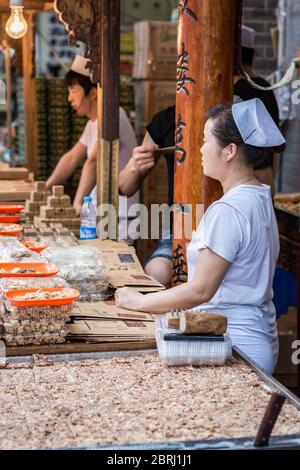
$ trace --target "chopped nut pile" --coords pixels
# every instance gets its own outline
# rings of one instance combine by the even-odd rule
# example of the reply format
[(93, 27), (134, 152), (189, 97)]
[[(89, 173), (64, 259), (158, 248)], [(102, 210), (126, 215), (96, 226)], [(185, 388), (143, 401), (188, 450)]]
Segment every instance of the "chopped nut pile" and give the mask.
[[(271, 394), (270, 390), (246, 364), (235, 360), (223, 367), (194, 367), (169, 368), (155, 355), (147, 355), (54, 363), (39, 357), (29, 369), (27, 364), (8, 364), (7, 368), (0, 371), (1, 394), (0, 449), (53, 448), (109, 444), (148, 443), (152, 442), (246, 437), (255, 436)], [(289, 403), (285, 403), (272, 435), (300, 433), (300, 411)]]
[(61, 291), (63, 290), (53, 292), (40, 289), (36, 290), (38, 291), (32, 292), (28, 292), (22, 295), (14, 297), (14, 300), (20, 300), (18, 301), (27, 300), (39, 300), (60, 299), (69, 297), (70, 294), (67, 292)]

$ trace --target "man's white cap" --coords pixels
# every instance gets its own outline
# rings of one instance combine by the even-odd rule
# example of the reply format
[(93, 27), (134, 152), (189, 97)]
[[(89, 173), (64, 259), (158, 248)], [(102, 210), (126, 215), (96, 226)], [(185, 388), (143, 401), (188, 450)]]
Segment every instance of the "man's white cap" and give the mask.
[(234, 120), (245, 143), (251, 145), (258, 147), (273, 147), (280, 146), (286, 142), (283, 136), (263, 103), (260, 99), (255, 98), (253, 99), (244, 101), (232, 105), (232, 112)]
[(242, 25), (241, 30), (241, 46), (243, 47), (255, 49), (255, 34), (256, 33), (254, 29), (244, 25)]
[(87, 63), (90, 61), (89, 59), (84, 57), (80, 55), (76, 55), (74, 60), (71, 66), (70, 70), (71, 70), (77, 73), (90, 78), (90, 69), (86, 68)]

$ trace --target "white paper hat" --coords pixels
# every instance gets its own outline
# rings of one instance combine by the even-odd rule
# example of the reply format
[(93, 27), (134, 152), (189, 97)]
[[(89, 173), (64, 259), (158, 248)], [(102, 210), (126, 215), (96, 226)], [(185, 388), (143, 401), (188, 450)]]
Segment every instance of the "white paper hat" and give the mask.
[(255, 49), (255, 31), (254, 29), (244, 25), (242, 25), (241, 30), (241, 46), (243, 47)]
[(84, 57), (80, 55), (76, 55), (74, 60), (71, 66), (70, 70), (71, 70), (77, 73), (90, 78), (90, 69), (86, 68), (86, 66), (89, 61), (89, 59)]
[(234, 120), (245, 143), (258, 147), (274, 147), (282, 145), (286, 141), (263, 103), (260, 99), (255, 98), (253, 99), (244, 101), (232, 105), (232, 112)]

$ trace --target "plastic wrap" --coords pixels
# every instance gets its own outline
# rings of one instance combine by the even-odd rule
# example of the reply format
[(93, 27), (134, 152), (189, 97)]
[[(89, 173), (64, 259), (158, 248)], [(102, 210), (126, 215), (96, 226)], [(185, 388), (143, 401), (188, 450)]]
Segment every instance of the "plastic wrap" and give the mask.
[(57, 344), (63, 343), (66, 341), (67, 329), (62, 330), (54, 333), (37, 333), (33, 335), (29, 335), (25, 336), (21, 335), (15, 335), (7, 334), (4, 339), (7, 346), (15, 346), (34, 345)]
[(70, 287), (74, 288), (80, 292), (80, 296), (79, 301), (97, 301), (106, 300), (114, 295), (115, 290), (110, 287), (107, 281), (100, 279), (101, 280), (93, 279), (94, 280), (71, 281), (68, 282)]
[(60, 267), (60, 276), (69, 281), (105, 280), (107, 276), (107, 271), (99, 256), (99, 250), (92, 247), (82, 247), (79, 246), (75, 247), (70, 247), (67, 251), (63, 248), (54, 248), (48, 247), (44, 252), (44, 256), (47, 257), (48, 261)]
[(22, 263), (22, 262), (26, 263), (35, 262), (35, 263), (40, 262), (45, 262), (45, 258), (26, 247), (20, 242), (18, 240), (7, 242), (0, 246), (0, 258), (2, 262), (13, 262)]
[(74, 303), (66, 305), (56, 306), (30, 307), (19, 307), (11, 306), (8, 301), (5, 303), (6, 311), (6, 319), (28, 320), (32, 319), (36, 321), (37, 319), (41, 318), (56, 319), (60, 319), (64, 316), (67, 320), (71, 314), (74, 307)]
[(176, 333), (180, 333), (180, 330), (170, 329), (166, 328), (166, 319), (165, 315), (157, 315), (155, 322), (155, 331), (157, 346), (159, 354), (168, 366), (182, 366), (186, 365), (199, 366), (220, 366), (224, 365), (226, 361), (232, 357), (232, 348), (230, 339), (228, 335), (225, 335), (224, 341), (213, 341), (204, 339), (200, 341), (189, 338), (179, 341), (171, 340), (167, 341), (163, 338), (165, 334)]
[(0, 280), (0, 292), (3, 294), (8, 291), (17, 290), (25, 288), (48, 288), (65, 287), (65, 288), (69, 287), (68, 283), (60, 277), (56, 276), (54, 277), (49, 277), (21, 278), (23, 277), (17, 278), (4, 278)]
[(7, 334), (24, 336), (33, 335), (37, 333), (57, 333), (64, 329), (69, 317), (65, 316), (66, 317), (50, 318), (41, 317), (35, 320), (31, 319), (30, 320), (8, 319), (4, 318), (2, 324), (3, 328), (2, 329), (5, 335)]

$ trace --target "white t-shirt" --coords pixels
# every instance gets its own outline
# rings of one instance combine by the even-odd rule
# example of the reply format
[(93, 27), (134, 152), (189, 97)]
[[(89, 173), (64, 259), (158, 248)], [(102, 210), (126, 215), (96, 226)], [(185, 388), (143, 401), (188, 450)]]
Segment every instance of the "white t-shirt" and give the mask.
[[(132, 155), (133, 150), (137, 145), (135, 134), (126, 113), (123, 108), (119, 107), (119, 124), (120, 146), (120, 153), (119, 170), (123, 169)], [(87, 157), (89, 157), (98, 139), (98, 123), (97, 119), (93, 121), (89, 120), (86, 125), (84, 130), (79, 140), (80, 143), (87, 147)], [(133, 204), (139, 202), (139, 192), (137, 192), (127, 200), (128, 208)], [(90, 195), (92, 196), (94, 204), (96, 208), (96, 187), (94, 187)], [(122, 218), (126, 216), (120, 210), (119, 216)], [(120, 209), (122, 206), (120, 203)]]
[[(217, 254), (231, 263), (219, 288), (211, 300), (207, 303), (194, 308), (199, 311), (211, 310), (223, 313), (228, 317), (229, 332), (234, 344), (238, 346), (270, 372), (273, 368), (277, 352), (276, 312), (272, 301), (273, 295), (272, 284), (276, 263), (279, 253), (279, 239), (277, 223), (273, 207), (269, 186), (239, 185), (230, 190), (219, 200), (213, 203), (204, 215), (188, 247), (187, 253), (189, 281), (194, 276), (199, 250), (207, 247)], [(266, 356), (267, 360), (261, 360), (262, 355)], [(273, 357), (270, 350), (269, 345), (272, 349)]]

